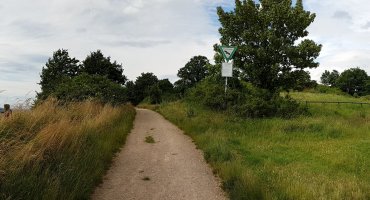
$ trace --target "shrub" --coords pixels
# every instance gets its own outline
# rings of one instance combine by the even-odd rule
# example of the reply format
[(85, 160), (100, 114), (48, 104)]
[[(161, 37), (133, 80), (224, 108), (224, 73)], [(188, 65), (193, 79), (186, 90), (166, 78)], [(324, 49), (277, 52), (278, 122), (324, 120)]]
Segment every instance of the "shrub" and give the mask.
[(74, 78), (70, 81), (59, 85), (55, 92), (53, 94), (58, 100), (66, 102), (75, 101), (83, 101), (91, 98), (99, 101), (103, 103), (110, 103), (114, 105), (121, 104), (127, 102), (127, 89), (118, 84), (113, 82), (107, 78), (102, 76), (96, 75), (83, 74)]
[(214, 110), (225, 110), (239, 116), (255, 118), (258, 117), (273, 117), (273, 116), (289, 118), (300, 114), (305, 113), (305, 109), (297, 102), (288, 96), (282, 97), (278, 94), (271, 94), (268, 90), (257, 88), (248, 83), (240, 81), (235, 81), (232, 87), (228, 89), (228, 91), (225, 95), (222, 82), (214, 78), (208, 77), (187, 93), (187, 101), (193, 101), (210, 108)]

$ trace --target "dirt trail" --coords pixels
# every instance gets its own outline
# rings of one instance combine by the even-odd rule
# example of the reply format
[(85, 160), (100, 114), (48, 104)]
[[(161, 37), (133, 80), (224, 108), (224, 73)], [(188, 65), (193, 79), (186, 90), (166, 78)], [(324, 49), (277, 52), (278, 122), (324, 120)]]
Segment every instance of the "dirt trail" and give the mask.
[[(182, 131), (166, 120), (160, 115), (152, 111), (143, 109), (137, 109), (137, 115), (135, 121), (134, 128), (128, 138), (125, 146), (115, 159), (111, 168), (105, 177), (102, 185), (98, 187), (92, 197), (92, 199), (102, 199), (106, 200), (121, 199), (154, 200), (164, 200), (168, 199), (179, 200), (216, 200), (227, 199), (220, 187), (219, 181), (214, 177), (210, 168), (204, 160), (202, 154), (195, 146), (189, 137), (184, 135)], [(155, 143), (146, 143), (144, 139), (148, 136), (153, 136)]]

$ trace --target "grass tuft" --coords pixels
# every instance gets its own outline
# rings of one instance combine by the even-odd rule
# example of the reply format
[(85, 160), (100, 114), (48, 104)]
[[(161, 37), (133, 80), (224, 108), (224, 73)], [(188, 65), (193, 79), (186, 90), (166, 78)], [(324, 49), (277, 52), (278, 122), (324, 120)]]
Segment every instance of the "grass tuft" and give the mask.
[(153, 137), (152, 136), (148, 136), (145, 138), (145, 142), (148, 143), (155, 143), (155, 141)]

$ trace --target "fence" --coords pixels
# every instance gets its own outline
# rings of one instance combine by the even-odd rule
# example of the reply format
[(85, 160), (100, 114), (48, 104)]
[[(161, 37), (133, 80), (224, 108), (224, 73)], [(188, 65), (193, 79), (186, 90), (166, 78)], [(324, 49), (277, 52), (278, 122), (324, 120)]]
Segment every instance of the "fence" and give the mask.
[(302, 101), (305, 102), (306, 106), (308, 106), (308, 104), (325, 104), (323, 105), (328, 104), (339, 104), (337, 105), (343, 104), (347, 104), (362, 105), (360, 106), (366, 105), (370, 105), (370, 103), (362, 102), (345, 102), (329, 101)]

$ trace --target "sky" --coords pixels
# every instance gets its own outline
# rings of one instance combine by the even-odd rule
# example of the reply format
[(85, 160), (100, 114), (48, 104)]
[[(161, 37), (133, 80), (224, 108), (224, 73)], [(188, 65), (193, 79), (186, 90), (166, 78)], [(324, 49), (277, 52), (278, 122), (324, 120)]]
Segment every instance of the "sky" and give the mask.
[[(100, 49), (107, 56), (123, 65), (124, 74), (132, 81), (143, 72), (152, 72), (160, 78), (167, 78), (175, 82), (177, 71), (184, 66), (194, 55), (206, 55), (212, 62), (214, 53), (213, 44), (218, 43), (220, 37), (218, 30), (220, 26), (216, 12), (216, 7), (221, 6), (227, 10), (233, 9), (234, 0), (31, 0), (0, 0), (0, 107), (5, 103), (13, 104), (35, 96), (35, 91), (40, 91), (39, 83), (41, 69), (56, 50), (63, 48), (68, 49), (70, 56), (82, 60), (91, 52)], [(311, 71), (312, 78), (318, 80), (324, 70), (331, 70), (335, 69), (340, 72), (351, 67), (360, 67), (364, 69), (370, 74), (370, 11), (370, 4), (364, 0), (327, 0), (323, 1), (311, 0), (304, 0), (305, 9), (317, 14), (315, 22), (308, 29), (310, 33), (309, 38), (323, 45), (323, 49), (319, 58), (320, 67)]]

